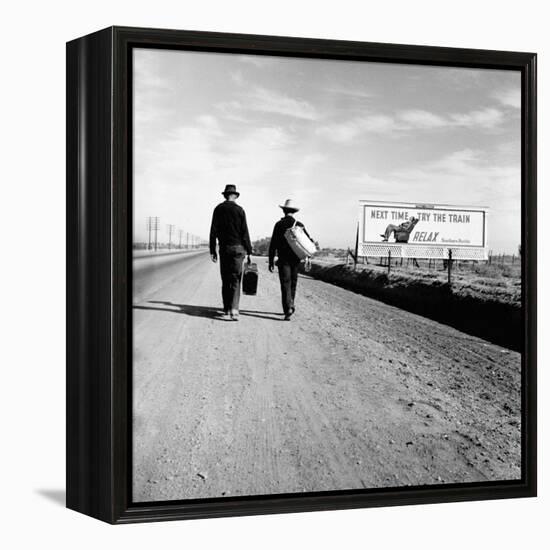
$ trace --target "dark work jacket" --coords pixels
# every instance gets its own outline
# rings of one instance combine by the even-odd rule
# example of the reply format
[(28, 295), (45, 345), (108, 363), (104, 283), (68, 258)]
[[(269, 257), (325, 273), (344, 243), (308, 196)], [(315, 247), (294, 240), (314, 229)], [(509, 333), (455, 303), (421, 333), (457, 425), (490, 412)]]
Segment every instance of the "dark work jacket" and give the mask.
[(219, 242), (220, 249), (230, 246), (240, 245), (244, 247), (247, 254), (251, 254), (252, 250), (246, 218), (245, 212), (239, 205), (232, 201), (226, 201), (221, 203), (214, 209), (210, 233), (210, 254), (216, 253), (216, 238)]
[(291, 216), (285, 216), (275, 224), (272, 237), (270, 242), (269, 255), (269, 264), (273, 266), (275, 254), (278, 258), (278, 263), (298, 264), (300, 260), (292, 250), (289, 245), (284, 235), (286, 230), (291, 227), (292, 227), (295, 221), (297, 226), (302, 227), (307, 236), (311, 238), (305, 229), (304, 225)]

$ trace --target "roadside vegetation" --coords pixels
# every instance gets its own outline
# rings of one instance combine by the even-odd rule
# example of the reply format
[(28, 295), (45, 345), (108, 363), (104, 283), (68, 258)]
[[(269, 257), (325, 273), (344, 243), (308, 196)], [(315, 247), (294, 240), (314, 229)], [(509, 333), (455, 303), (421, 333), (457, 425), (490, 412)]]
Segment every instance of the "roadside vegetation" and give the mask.
[(378, 260), (356, 265), (341, 263), (341, 259), (336, 256), (315, 258), (309, 275), (455, 327), (465, 332), (476, 335), (503, 346), (518, 350), (522, 339), (521, 320), (521, 268), (518, 259), (513, 263), (504, 261), (491, 263), (455, 262), (453, 266), (451, 286), (447, 282), (447, 273), (442, 261), (435, 262), (419, 261), (416, 267), (412, 261), (394, 261), (388, 274), (388, 266)]

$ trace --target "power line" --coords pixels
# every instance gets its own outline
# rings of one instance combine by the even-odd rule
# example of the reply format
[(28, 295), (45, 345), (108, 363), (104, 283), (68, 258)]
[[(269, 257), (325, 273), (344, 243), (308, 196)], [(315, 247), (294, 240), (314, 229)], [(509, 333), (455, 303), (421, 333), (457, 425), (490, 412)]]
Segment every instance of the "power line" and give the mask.
[(167, 224), (167, 228), (169, 236), (169, 240), (168, 247), (169, 251), (171, 248), (171, 244), (172, 234), (175, 230), (176, 226), (173, 224)]
[(148, 233), (148, 250), (152, 249), (151, 248), (151, 234), (154, 230), (154, 250), (157, 251), (158, 239), (158, 231), (160, 223), (160, 217), (152, 217), (150, 216), (146, 218), (146, 225)]

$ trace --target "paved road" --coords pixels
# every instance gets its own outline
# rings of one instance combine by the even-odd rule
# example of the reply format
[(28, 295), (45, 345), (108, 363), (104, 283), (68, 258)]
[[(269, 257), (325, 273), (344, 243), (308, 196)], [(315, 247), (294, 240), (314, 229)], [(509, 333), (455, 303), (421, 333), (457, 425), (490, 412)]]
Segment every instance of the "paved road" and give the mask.
[(282, 321), (278, 277), (268, 273), (265, 258), (257, 258), (260, 269), (259, 295), (242, 297), (240, 322), (220, 320), (220, 272), (205, 253), (179, 256), (136, 261), (134, 283), (134, 500), (145, 501), (480, 481), (520, 478), (520, 355), (443, 325), (331, 285), (301, 276), (298, 285), (297, 312), (290, 323)]

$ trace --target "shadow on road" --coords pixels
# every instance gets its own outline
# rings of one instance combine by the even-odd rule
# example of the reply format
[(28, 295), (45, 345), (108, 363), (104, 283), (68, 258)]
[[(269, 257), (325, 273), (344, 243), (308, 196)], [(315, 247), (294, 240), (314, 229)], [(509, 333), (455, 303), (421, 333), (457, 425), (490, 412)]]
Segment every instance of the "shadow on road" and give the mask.
[[(155, 304), (155, 306), (133, 305), (133, 309), (169, 312), (219, 320), (223, 320), (221, 316), (223, 314), (219, 308), (207, 306), (202, 306), (183, 304), (178, 304), (166, 301), (149, 301), (148, 304)], [(240, 310), (240, 315), (264, 319), (280, 321), (283, 313), (267, 312), (252, 310)], [(160, 306), (169, 306), (167, 307), (158, 307)]]

